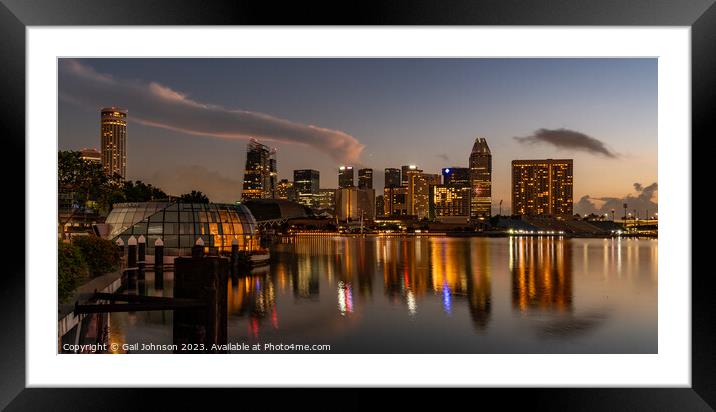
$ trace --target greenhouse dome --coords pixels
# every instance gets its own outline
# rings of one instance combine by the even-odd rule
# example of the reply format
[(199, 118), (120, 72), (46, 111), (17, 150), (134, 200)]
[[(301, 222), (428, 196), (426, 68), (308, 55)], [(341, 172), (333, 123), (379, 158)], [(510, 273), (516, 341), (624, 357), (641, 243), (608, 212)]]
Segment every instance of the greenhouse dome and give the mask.
[(215, 248), (220, 252), (230, 252), (233, 239), (237, 239), (240, 250), (249, 252), (259, 250), (260, 243), (256, 228), (256, 221), (248, 208), (239, 204), (212, 204), (169, 202), (146, 202), (142, 203), (116, 203), (105, 221), (108, 230), (107, 238), (115, 241), (122, 238), (125, 245), (132, 234), (137, 238), (142, 235), (146, 238), (147, 255), (154, 254), (154, 243), (160, 238), (164, 245), (164, 255), (169, 256), (183, 256), (191, 254), (191, 248), (200, 237), (206, 247)]

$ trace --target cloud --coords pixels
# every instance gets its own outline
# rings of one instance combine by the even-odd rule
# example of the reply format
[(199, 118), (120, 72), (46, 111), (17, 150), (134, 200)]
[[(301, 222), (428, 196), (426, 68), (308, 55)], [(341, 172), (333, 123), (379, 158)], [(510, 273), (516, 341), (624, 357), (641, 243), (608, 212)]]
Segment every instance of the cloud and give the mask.
[(592, 197), (588, 195), (583, 196), (579, 201), (575, 203), (575, 212), (583, 216), (593, 213), (598, 214), (607, 214), (611, 218), (611, 211), (615, 209), (615, 216), (617, 219), (622, 217), (624, 213), (624, 209), (623, 205), (627, 203), (627, 213), (632, 213), (635, 209), (641, 218), (648, 210), (650, 215), (658, 211), (658, 184), (655, 182), (645, 187), (638, 183), (633, 184), (636, 194), (628, 194), (622, 197)]
[(449, 161), (449, 159), (448, 155), (443, 153), (444, 154), (437, 154), (436, 156), (442, 160), (445, 161)]
[(607, 157), (614, 158), (618, 157), (617, 153), (610, 150), (602, 141), (577, 131), (562, 128), (560, 129), (547, 129), (541, 128), (529, 136), (513, 138), (522, 144), (549, 144), (559, 149), (582, 151)]
[(60, 85), (60, 98), (66, 101), (91, 107), (118, 106), (129, 110), (129, 121), (135, 121), (145, 125), (167, 129), (192, 135), (232, 139), (247, 139), (251, 137), (264, 141), (305, 145), (327, 154), (339, 163), (358, 164), (364, 147), (355, 137), (341, 131), (299, 123), (262, 113), (230, 108), (193, 100), (186, 94), (153, 81), (147, 82), (137, 80), (119, 79), (96, 71), (92, 67), (71, 59), (62, 59), (59, 65)]
[(242, 182), (238, 180), (232, 179), (221, 175), (217, 172), (198, 165), (185, 165), (179, 166), (174, 169), (162, 170), (153, 174), (146, 182), (160, 188), (167, 194), (177, 196), (195, 190), (203, 192), (209, 198), (211, 202), (222, 203), (232, 203), (239, 200), (242, 186)]

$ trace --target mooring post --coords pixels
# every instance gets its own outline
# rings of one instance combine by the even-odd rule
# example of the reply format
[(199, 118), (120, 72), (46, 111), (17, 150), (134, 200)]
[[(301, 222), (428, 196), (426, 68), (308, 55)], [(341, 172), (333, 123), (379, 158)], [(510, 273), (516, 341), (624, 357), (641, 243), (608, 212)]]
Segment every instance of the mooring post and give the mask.
[(127, 242), (128, 255), (127, 262), (127, 270), (128, 288), (133, 290), (136, 286), (137, 258), (137, 240), (132, 234)]
[(164, 247), (162, 239), (158, 238), (154, 244), (154, 257), (155, 289), (159, 290), (163, 288), (163, 276), (164, 264), (163, 266), (164, 254), (163, 249)]
[(117, 246), (119, 252), (120, 260), (124, 260), (125, 257), (124, 252), (124, 242), (121, 238), (117, 238), (116, 242), (115, 243)]
[(195, 244), (192, 248), (192, 257), (195, 258), (203, 257), (204, 255), (204, 244), (203, 240), (199, 237), (195, 242)]
[(231, 259), (230, 261), (231, 265), (230, 265), (232, 276), (237, 270), (238, 265), (239, 249), (238, 241), (235, 237), (232, 241), (231, 246)]
[(141, 234), (137, 240), (138, 246), (137, 248), (138, 252), (138, 262), (137, 260), (138, 268), (138, 279), (141, 281), (145, 280), (145, 274), (146, 252), (146, 238)]

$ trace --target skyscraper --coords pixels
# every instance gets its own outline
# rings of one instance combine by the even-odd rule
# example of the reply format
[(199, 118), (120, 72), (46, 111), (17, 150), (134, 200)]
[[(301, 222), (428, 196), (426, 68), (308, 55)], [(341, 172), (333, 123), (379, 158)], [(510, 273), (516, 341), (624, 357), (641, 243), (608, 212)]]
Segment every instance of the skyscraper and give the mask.
[(276, 194), (277, 177), (276, 160), (276, 150), (260, 143), (255, 139), (250, 139), (247, 148), (246, 164), (244, 174), (242, 200), (266, 198), (274, 198)]
[(430, 194), (430, 203), (431, 217), (441, 222), (452, 223), (467, 223), (470, 217), (471, 198), (470, 195), (471, 191), (470, 168), (451, 167), (442, 169), (443, 184), (432, 186)]
[(277, 183), (276, 194), (276, 198), (286, 200), (295, 200), (293, 182), (286, 179), (282, 179)]
[(512, 208), (513, 214), (526, 215), (538, 215), (569, 216), (573, 215), (573, 159), (546, 159), (544, 160), (512, 160)]
[(126, 165), (127, 161), (126, 154), (126, 145), (127, 133), (126, 129), (127, 123), (127, 110), (114, 107), (101, 109), (101, 156), (102, 164), (105, 174), (110, 175), (119, 174), (122, 178), (126, 177)]
[(450, 167), (442, 169), (443, 184), (450, 185), (470, 186), (470, 169), (463, 167)]
[(426, 174), (415, 166), (411, 166), (407, 173), (408, 177), (407, 188), (407, 204), (408, 214), (413, 215), (420, 219), (424, 218), (429, 216), (430, 194), (430, 187), (440, 183), (440, 175), (436, 174)]
[(408, 172), (411, 170), (415, 170), (417, 166), (413, 165), (405, 165), (401, 166), (401, 186), (407, 186), (408, 184)]
[(362, 168), (364, 169), (359, 169), (358, 174), (358, 187), (365, 189), (373, 189), (373, 169), (367, 168)]
[(373, 220), (375, 217), (375, 193), (374, 189), (362, 189), (355, 187), (347, 187), (336, 190), (336, 217), (340, 220), (344, 221), (365, 219), (363, 220)]
[(348, 188), (354, 186), (354, 171), (352, 166), (339, 166), (339, 174), (338, 178), (339, 182), (339, 188)]
[(385, 180), (384, 187), (386, 188), (397, 187), (401, 186), (401, 170), (396, 168), (386, 168), (384, 172), (385, 172)]
[(300, 169), (298, 170), (294, 170), (293, 174), (294, 178), (293, 183), (293, 187), (297, 201), (310, 207), (314, 207), (316, 198), (319, 193), (320, 183), (320, 173), (318, 170), (308, 169)]
[(471, 195), (471, 199), (470, 216), (472, 220), (489, 218), (491, 215), (491, 184), (492, 162), (491, 153), (485, 138), (478, 138), (475, 140), (469, 160), (470, 173)]

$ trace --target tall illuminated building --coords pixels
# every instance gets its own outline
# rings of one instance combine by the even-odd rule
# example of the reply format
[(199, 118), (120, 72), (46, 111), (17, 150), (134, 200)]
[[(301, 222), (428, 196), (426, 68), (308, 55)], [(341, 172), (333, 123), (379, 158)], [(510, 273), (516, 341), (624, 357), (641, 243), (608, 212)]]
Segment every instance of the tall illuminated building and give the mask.
[(385, 174), (384, 185), (385, 188), (397, 187), (401, 186), (401, 169), (395, 168), (386, 168), (384, 171)]
[(126, 165), (127, 161), (126, 152), (127, 128), (127, 110), (114, 107), (101, 109), (101, 158), (103, 169), (106, 174), (111, 176), (116, 174), (121, 176), (122, 178), (126, 177)]
[(571, 216), (573, 212), (573, 159), (545, 159), (541, 160), (512, 160), (512, 206), (513, 214), (524, 215), (549, 215), (559, 217)]
[(293, 201), (295, 197), (294, 189), (293, 186), (293, 182), (286, 179), (282, 179), (277, 183), (276, 192), (276, 198), (278, 199), (289, 200)]
[(401, 186), (407, 186), (408, 184), (408, 172), (416, 169), (416, 165), (405, 165), (401, 166)]
[(314, 207), (316, 202), (316, 197), (319, 193), (320, 183), (320, 174), (318, 170), (308, 169), (301, 169), (297, 170), (294, 170), (293, 174), (294, 178), (293, 183), (293, 187), (295, 194), (296, 200), (301, 203), (310, 207)]
[(348, 188), (354, 186), (354, 171), (352, 166), (339, 166), (339, 174), (338, 178), (339, 184), (339, 188)]
[(424, 218), (429, 216), (430, 202), (430, 187), (440, 184), (440, 175), (436, 174), (427, 174), (416, 168), (410, 168), (408, 172), (407, 192), (408, 214), (413, 215), (420, 219)]
[(443, 168), (441, 172), (443, 180), (443, 184), (449, 185), (470, 186), (470, 168), (460, 167), (449, 167), (447, 168)]
[(315, 197), (314, 205), (314, 209), (318, 212), (325, 212), (331, 215), (335, 215), (336, 201), (336, 189), (319, 189), (319, 193)]
[(358, 169), (358, 187), (365, 189), (373, 189), (373, 169), (368, 168)]
[(430, 217), (440, 222), (447, 223), (468, 223), (470, 216), (470, 185), (463, 185), (442, 184), (431, 186), (430, 195)]
[(482, 220), (491, 216), (491, 191), (492, 161), (491, 152), (485, 138), (477, 138), (475, 140), (469, 160), (471, 192), (471, 200), (470, 217), (474, 220)]
[(375, 193), (374, 189), (362, 189), (355, 187), (340, 188), (336, 192), (336, 216), (339, 220), (346, 221), (356, 221), (361, 219), (366, 220), (373, 220), (375, 217)]
[(260, 143), (255, 139), (252, 138), (247, 145), (247, 153), (244, 174), (242, 197), (243, 200), (269, 198), (275, 198), (277, 185), (276, 150)]
[(384, 195), (377, 195), (375, 201), (375, 213), (376, 217), (381, 216), (381, 217), (385, 215), (385, 208)]
[(397, 187), (385, 187), (384, 190), (383, 200), (384, 204), (383, 211), (385, 216), (400, 216), (408, 214), (408, 208), (407, 196), (408, 188), (405, 186), (399, 186)]

